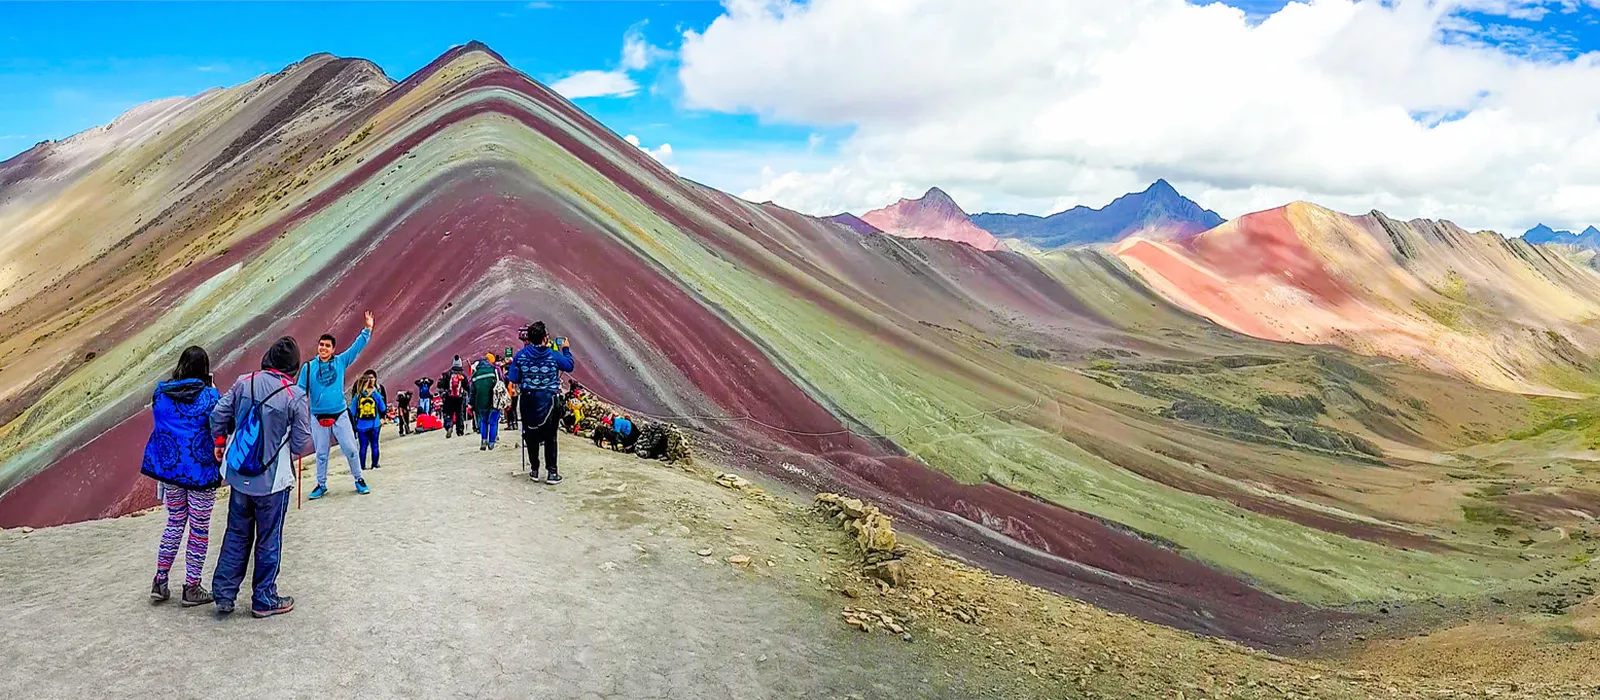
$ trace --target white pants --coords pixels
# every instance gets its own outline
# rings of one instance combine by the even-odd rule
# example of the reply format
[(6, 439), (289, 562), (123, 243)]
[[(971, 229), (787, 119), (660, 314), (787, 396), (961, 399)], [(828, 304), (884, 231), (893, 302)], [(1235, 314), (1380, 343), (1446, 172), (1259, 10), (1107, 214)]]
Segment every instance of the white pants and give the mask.
[(357, 454), (358, 443), (348, 416), (348, 412), (341, 412), (333, 426), (323, 427), (318, 419), (313, 418), (311, 432), (316, 454), (316, 478), (318, 487), (326, 486), (331, 443), (336, 440), (346, 460), (353, 478), (359, 482), (363, 477)]

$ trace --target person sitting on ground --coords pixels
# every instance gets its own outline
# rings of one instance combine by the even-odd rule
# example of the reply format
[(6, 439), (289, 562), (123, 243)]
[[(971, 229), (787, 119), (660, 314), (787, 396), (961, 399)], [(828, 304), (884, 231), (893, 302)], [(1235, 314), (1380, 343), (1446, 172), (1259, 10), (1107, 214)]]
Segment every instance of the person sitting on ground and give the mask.
[(583, 417), (582, 386), (574, 383), (567, 394), (565, 401), (565, 409), (562, 419), (563, 427), (575, 435), (579, 434)]
[(537, 482), (539, 478), (538, 446), (543, 445), (547, 471), (546, 484), (554, 485), (562, 482), (557, 459), (557, 431), (559, 427), (560, 408), (559, 403), (560, 373), (573, 371), (575, 362), (565, 338), (550, 339), (544, 323), (540, 320), (526, 327), (521, 335), (526, 345), (515, 354), (508, 380), (520, 386), (519, 408), (521, 412), (523, 441), (531, 465), (530, 477)]
[(381, 465), (379, 448), (380, 428), (382, 424), (382, 416), (387, 410), (387, 405), (382, 395), (378, 390), (378, 384), (373, 376), (364, 376), (358, 382), (352, 398), (349, 410), (354, 419), (355, 429), (359, 442), (360, 463), (363, 470), (368, 469), (367, 456), (369, 449), (372, 457), (371, 469), (379, 469)]
[(499, 416), (495, 406), (495, 387), (503, 383), (495, 366), (493, 353), (487, 353), (485, 359), (474, 363), (471, 379), (470, 401), (475, 419), (475, 428), (480, 437), (480, 450), (493, 449), (497, 436), (499, 424)]
[(190, 346), (183, 351), (169, 380), (158, 383), (152, 398), (153, 428), (143, 454), (142, 474), (158, 482), (158, 492), (167, 509), (168, 519), (158, 547), (157, 568), (151, 591), (152, 601), (163, 602), (170, 598), (168, 576), (187, 528), (186, 568), (181, 600), (183, 608), (212, 603), (213, 597), (200, 583), (208, 548), (210, 523), (217, 487), (221, 484), (220, 461), (215, 457), (209, 424), (211, 411), (221, 397), (213, 386), (208, 355), (202, 347)]
[(291, 612), (294, 598), (278, 595), (277, 584), (283, 524), (296, 474), (293, 456), (307, 454), (315, 445), (308, 395), (294, 379), (301, 366), (299, 346), (291, 336), (278, 339), (262, 358), (260, 371), (241, 375), (210, 413), (210, 432), (215, 440), (214, 458), (224, 463), (230, 491), (227, 526), (213, 579), (213, 593), (218, 614), (232, 613), (249, 558), (254, 550), (252, 613), (257, 618)]
[(638, 431), (630, 420), (625, 416), (610, 414), (593, 430), (593, 441), (596, 447), (603, 447), (619, 451), (632, 451), (638, 439)]
[(638, 436), (638, 431), (635, 427), (630, 416), (622, 415), (615, 418), (613, 422), (612, 429), (618, 440), (618, 448), (622, 451), (631, 451), (637, 442)]
[(370, 493), (357, 460), (358, 443), (348, 414), (349, 400), (344, 390), (345, 372), (366, 346), (371, 337), (374, 319), (370, 311), (364, 314), (365, 327), (346, 351), (335, 355), (336, 339), (332, 334), (323, 334), (319, 339), (316, 358), (301, 367), (297, 383), (310, 397), (311, 410), (317, 420), (311, 431), (317, 454), (317, 486), (306, 496), (313, 500), (326, 496), (329, 454), (332, 443), (337, 442), (346, 460), (358, 494)]

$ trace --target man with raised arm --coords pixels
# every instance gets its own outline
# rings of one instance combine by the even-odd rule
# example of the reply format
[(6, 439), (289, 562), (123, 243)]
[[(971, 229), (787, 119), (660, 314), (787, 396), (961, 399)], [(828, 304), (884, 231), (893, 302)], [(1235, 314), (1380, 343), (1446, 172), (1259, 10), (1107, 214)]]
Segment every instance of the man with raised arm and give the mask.
[(311, 412), (314, 418), (311, 431), (316, 454), (316, 486), (308, 495), (308, 499), (318, 499), (327, 494), (328, 463), (331, 445), (336, 441), (347, 462), (358, 494), (370, 493), (357, 458), (357, 440), (348, 414), (349, 398), (345, 393), (347, 369), (357, 358), (370, 340), (374, 321), (373, 314), (369, 311), (364, 314), (365, 327), (345, 352), (335, 354), (337, 340), (332, 334), (323, 334), (319, 339), (315, 358), (301, 367), (297, 383), (309, 395)]

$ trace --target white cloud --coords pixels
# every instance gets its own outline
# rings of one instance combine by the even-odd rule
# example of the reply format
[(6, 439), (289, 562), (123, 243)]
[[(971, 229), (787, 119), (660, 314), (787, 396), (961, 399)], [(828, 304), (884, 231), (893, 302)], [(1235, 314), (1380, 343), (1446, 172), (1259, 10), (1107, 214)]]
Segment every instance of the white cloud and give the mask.
[(1600, 53), (1569, 57), (1547, 49), (1520, 54), (1509, 30), (1460, 21), (1459, 10), (1524, 18), (1540, 13), (1580, 11), (1575, 4), (1532, 0), (1318, 0), (1294, 2), (1264, 19), (1221, 4), (1198, 6), (1178, 0), (1009, 0), (1001, 6), (967, 0), (809, 0), (725, 0), (725, 13), (701, 33), (685, 32), (679, 74), (688, 104), (705, 109), (759, 114), (766, 121), (854, 129), (830, 157), (816, 157), (803, 167), (768, 171), (746, 194), (814, 213), (868, 209), (938, 184), (969, 209), (1018, 205), (1041, 213), (1081, 203), (1097, 206), (1164, 176), (1192, 197), (1230, 216), (1303, 198), (1357, 213), (1376, 206), (1401, 217), (1430, 216), (1514, 233), (1539, 220), (1571, 228), (1600, 220)]
[(640, 86), (624, 72), (613, 71), (587, 70), (572, 74), (555, 82), (549, 87), (568, 99), (575, 99), (593, 97), (626, 97), (635, 94)]
[(675, 173), (680, 172), (677, 167), (669, 163), (673, 155), (673, 150), (670, 143), (663, 143), (654, 149), (644, 146), (640, 138), (633, 134), (628, 134), (623, 137), (625, 141), (648, 154), (658, 161), (668, 166), (669, 170)]
[(665, 49), (650, 44), (645, 38), (642, 30), (646, 23), (642, 21), (628, 29), (624, 36), (621, 63), (622, 69), (633, 71), (641, 70), (658, 61), (670, 58), (673, 54)]
[(570, 99), (594, 97), (628, 97), (637, 93), (640, 87), (630, 73), (646, 68), (653, 63), (671, 56), (670, 52), (650, 44), (644, 37), (642, 30), (645, 23), (641, 22), (632, 26), (625, 32), (619, 68), (612, 70), (587, 70), (571, 74), (555, 82), (550, 88)]

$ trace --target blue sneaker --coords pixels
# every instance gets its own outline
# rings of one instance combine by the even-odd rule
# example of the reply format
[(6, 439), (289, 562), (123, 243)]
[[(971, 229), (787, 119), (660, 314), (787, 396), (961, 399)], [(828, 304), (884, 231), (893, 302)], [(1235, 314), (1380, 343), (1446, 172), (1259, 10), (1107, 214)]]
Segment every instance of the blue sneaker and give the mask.
[(318, 484), (307, 496), (308, 499), (313, 500), (320, 498), (327, 494), (327, 489), (325, 485)]
[(358, 494), (365, 495), (370, 493), (370, 489), (364, 480), (357, 479), (355, 484)]

